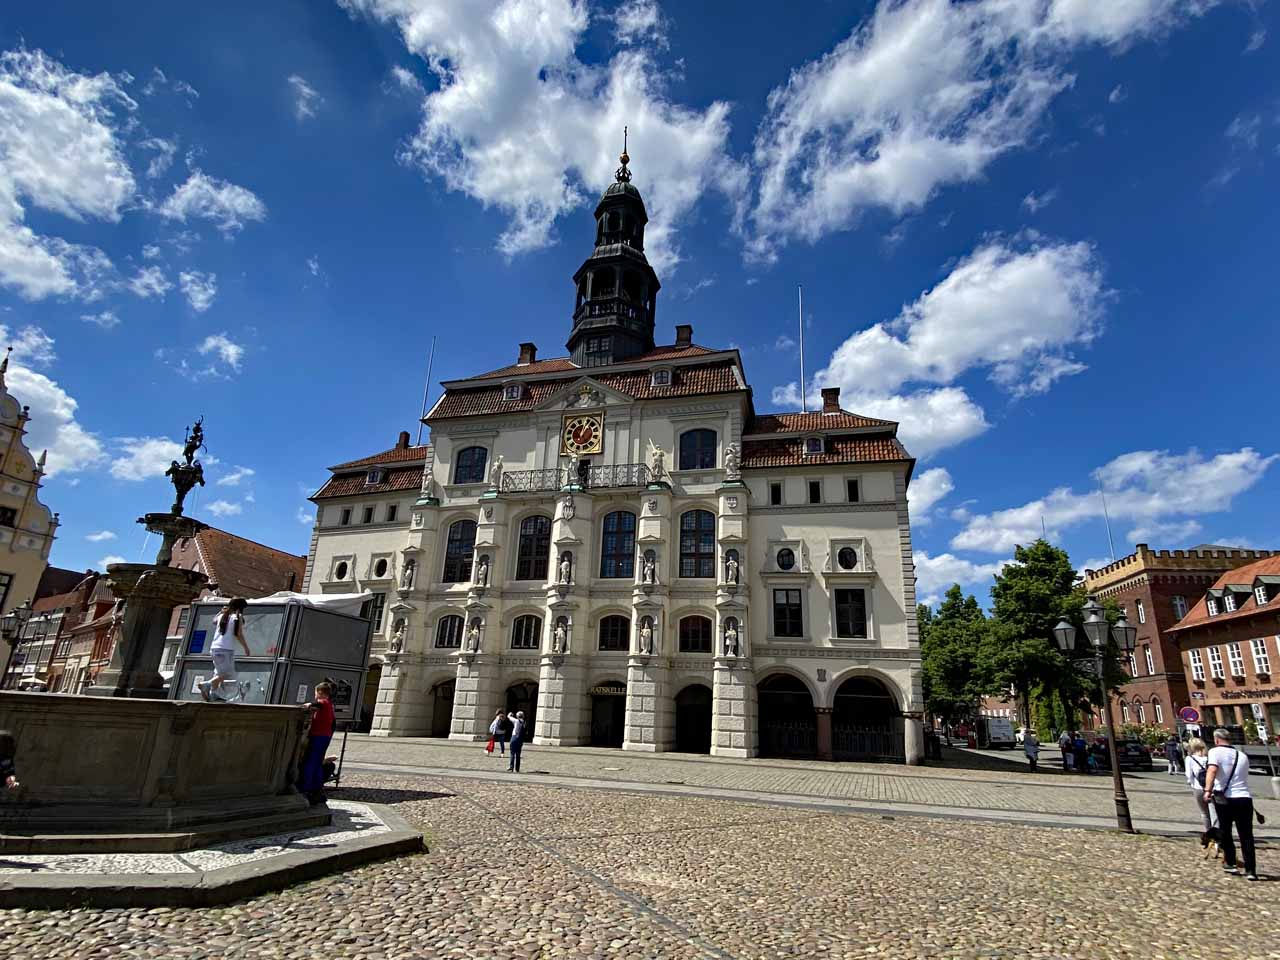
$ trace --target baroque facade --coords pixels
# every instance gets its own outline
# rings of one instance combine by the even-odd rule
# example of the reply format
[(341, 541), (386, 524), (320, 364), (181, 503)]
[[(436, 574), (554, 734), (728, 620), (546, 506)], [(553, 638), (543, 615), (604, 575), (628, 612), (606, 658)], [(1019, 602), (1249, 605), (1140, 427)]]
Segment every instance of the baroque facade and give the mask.
[(896, 438), (897, 424), (842, 410), (837, 389), (825, 390), (820, 413), (757, 414), (739, 352), (697, 345), (689, 326), (678, 327), (672, 345), (654, 344), (658, 280), (644, 255), (645, 207), (624, 162), (595, 211), (595, 249), (574, 277), (576, 293), (567, 357), (539, 360), (534, 343), (521, 343), (515, 364), (448, 383), (426, 417), (432, 444), (412, 447), (405, 433), (393, 449), (339, 465), (315, 497), (317, 516), (303, 591), (341, 593), (371, 589), (379, 683), (373, 733), (483, 740), (496, 709), (524, 709), (536, 743), (700, 752), (739, 757), (772, 755), (920, 760), (922, 695), (907, 492), (914, 462)]

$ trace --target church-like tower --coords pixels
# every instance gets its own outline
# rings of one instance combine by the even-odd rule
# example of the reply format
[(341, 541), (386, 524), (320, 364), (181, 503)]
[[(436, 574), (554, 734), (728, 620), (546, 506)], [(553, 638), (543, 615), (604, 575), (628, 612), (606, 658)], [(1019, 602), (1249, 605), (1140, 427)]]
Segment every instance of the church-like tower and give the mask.
[(655, 301), (660, 284), (644, 253), (644, 231), (648, 217), (639, 191), (630, 183), (629, 158), (624, 147), (615, 181), (604, 192), (595, 210), (596, 228), (595, 250), (574, 275), (576, 297), (572, 332), (566, 344), (574, 362), (584, 367), (605, 365), (624, 361), (654, 349)]

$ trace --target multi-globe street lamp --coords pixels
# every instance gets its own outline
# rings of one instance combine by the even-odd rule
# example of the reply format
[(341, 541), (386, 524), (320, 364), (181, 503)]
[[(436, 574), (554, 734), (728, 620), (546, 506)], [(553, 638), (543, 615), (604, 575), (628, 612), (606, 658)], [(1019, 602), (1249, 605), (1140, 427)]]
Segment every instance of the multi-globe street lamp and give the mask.
[[(1109, 636), (1114, 639), (1119, 650), (1127, 656), (1135, 649), (1137, 629), (1129, 624), (1123, 610), (1114, 625), (1109, 624), (1103, 613), (1103, 607), (1090, 595), (1082, 608), (1085, 615), (1083, 629), (1094, 650), (1095, 661), (1094, 668), (1097, 675), (1102, 698), (1102, 708), (1115, 793), (1114, 797), (1118, 829), (1130, 833), (1134, 832), (1116, 745), (1112, 710), (1109, 693), (1106, 686), (1104, 653)], [(1075, 646), (1076, 628), (1063, 619), (1053, 630), (1057, 644), (1064, 653), (1070, 653)]]

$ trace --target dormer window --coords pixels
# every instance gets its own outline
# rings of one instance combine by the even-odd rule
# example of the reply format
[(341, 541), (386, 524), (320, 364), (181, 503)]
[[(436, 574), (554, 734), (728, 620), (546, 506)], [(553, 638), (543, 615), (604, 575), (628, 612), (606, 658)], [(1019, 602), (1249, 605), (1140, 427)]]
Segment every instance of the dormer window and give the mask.
[(521, 399), (523, 392), (523, 384), (519, 382), (514, 382), (504, 385), (503, 392), (503, 399), (507, 401), (516, 401)]
[(824, 442), (823, 437), (819, 436), (805, 437), (803, 447), (805, 455), (821, 455), (824, 451)]
[(1255, 601), (1258, 606), (1262, 606), (1268, 604), (1268, 593), (1266, 584), (1260, 584), (1254, 588)]
[(1227, 592), (1224, 597), (1224, 604), (1226, 612), (1234, 612), (1237, 608), (1235, 596), (1233, 593)]
[(672, 370), (663, 368), (661, 369), (655, 369), (652, 373), (652, 385), (664, 387), (672, 385)]
[(382, 468), (372, 468), (367, 472), (365, 481), (366, 485), (374, 485), (383, 483), (386, 478), (386, 470)]
[(1211, 597), (1207, 599), (1206, 606), (1209, 617), (1215, 616), (1219, 614), (1219, 606), (1216, 598)]

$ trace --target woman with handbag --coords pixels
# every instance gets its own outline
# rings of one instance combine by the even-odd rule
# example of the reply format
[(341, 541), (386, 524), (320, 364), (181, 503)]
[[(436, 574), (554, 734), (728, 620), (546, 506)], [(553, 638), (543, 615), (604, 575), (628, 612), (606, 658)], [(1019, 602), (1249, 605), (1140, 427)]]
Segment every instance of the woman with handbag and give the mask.
[(1225, 872), (1238, 875), (1235, 847), (1232, 836), (1233, 824), (1238, 834), (1246, 879), (1258, 881), (1253, 834), (1254, 806), (1248, 783), (1248, 758), (1233, 745), (1228, 731), (1220, 727), (1214, 731), (1215, 747), (1207, 754), (1208, 766), (1203, 797), (1215, 804), (1220, 827), (1219, 842), (1223, 855)]
[(492, 755), (496, 744), (499, 755), (505, 755), (507, 739), (510, 733), (511, 725), (504, 710), (499, 709), (490, 725), (489, 730), (491, 737), (485, 750)]
[(1208, 762), (1207, 758), (1208, 748), (1201, 738), (1193, 738), (1187, 743), (1186, 752), (1185, 777), (1199, 808), (1202, 823), (1201, 844), (1206, 859), (1212, 856), (1216, 857), (1220, 852), (1217, 838), (1219, 825), (1215, 806), (1204, 795)]

